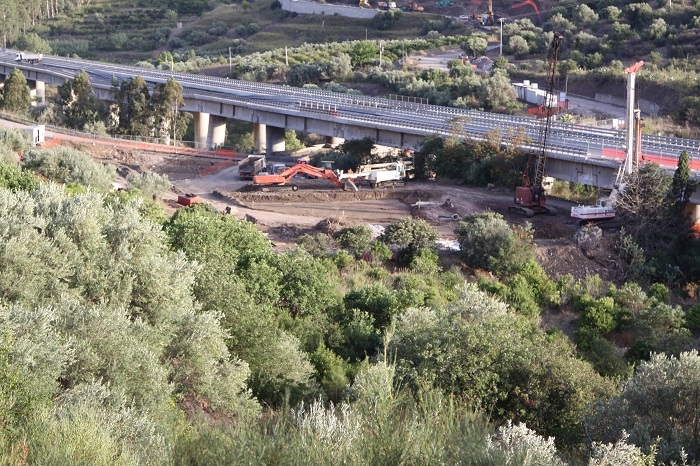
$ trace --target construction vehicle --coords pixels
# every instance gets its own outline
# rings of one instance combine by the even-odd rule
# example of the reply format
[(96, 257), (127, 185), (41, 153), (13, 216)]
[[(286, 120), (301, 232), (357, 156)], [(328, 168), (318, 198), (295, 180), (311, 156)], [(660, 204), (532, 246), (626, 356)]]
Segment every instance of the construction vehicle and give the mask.
[[(346, 189), (346, 185), (333, 170), (315, 167), (305, 163), (299, 163), (287, 168), (278, 174), (262, 174), (254, 176), (252, 186), (262, 191), (283, 190), (289, 190), (296, 191), (299, 186), (287, 183), (298, 174), (305, 174), (311, 177), (328, 179), (332, 183), (341, 188)], [(352, 182), (348, 183), (356, 190)]]
[(43, 58), (43, 54), (39, 53), (25, 52), (21, 52), (16, 55), (15, 61), (19, 61), (26, 62), (31, 64), (35, 64), (41, 62)]
[(405, 186), (405, 182), (409, 178), (407, 165), (403, 162), (393, 162), (378, 164), (361, 165), (357, 172), (340, 173), (339, 179), (351, 181), (355, 186), (360, 186), (366, 183), (370, 188), (389, 187), (401, 187)]
[(238, 163), (238, 171), (240, 179), (253, 179), (253, 177), (261, 172), (265, 169), (266, 163), (265, 156), (261, 155), (248, 155), (247, 157)]
[[(534, 154), (531, 150), (525, 169), (522, 174), (522, 185), (516, 188), (514, 203), (510, 210), (518, 212), (529, 217), (541, 213), (556, 213), (553, 209), (547, 207), (544, 185), (548, 138), (551, 129), (552, 119), (552, 113), (547, 111), (545, 117), (540, 120), (537, 148), (540, 153)], [(547, 61), (549, 66), (547, 76), (545, 101), (543, 105), (550, 110), (553, 106), (555, 81), (558, 58), (563, 37), (561, 33), (555, 32), (548, 53)]]
[(633, 118), (634, 124), (627, 124), (627, 148), (625, 159), (619, 169), (611, 194), (605, 198), (599, 198), (595, 205), (579, 205), (571, 208), (571, 217), (581, 222), (598, 222), (612, 220), (616, 217), (615, 206), (616, 197), (625, 189), (625, 175), (631, 173), (639, 164), (639, 156), (641, 152), (642, 129), (641, 118), (641, 111), (633, 108), (635, 97), (635, 81), (636, 73), (645, 62), (641, 61), (625, 69), (628, 76), (627, 94), (628, 120)]

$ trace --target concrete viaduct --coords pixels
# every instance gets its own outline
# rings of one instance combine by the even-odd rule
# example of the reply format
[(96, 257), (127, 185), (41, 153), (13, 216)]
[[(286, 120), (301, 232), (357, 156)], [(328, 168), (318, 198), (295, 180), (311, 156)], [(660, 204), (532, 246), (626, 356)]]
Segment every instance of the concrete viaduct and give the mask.
[[(511, 141), (537, 141), (541, 125), (535, 119), (424, 104), (405, 97), (396, 96), (391, 99), (378, 98), (211, 77), (60, 57), (47, 56), (38, 64), (15, 62), (16, 51), (0, 52), (0, 74), (7, 75), (15, 68), (21, 70), (31, 86), (37, 100), (44, 101), (46, 84), (61, 86), (66, 80), (72, 80), (81, 70), (86, 72), (98, 98), (107, 101), (114, 99), (111, 93), (112, 80), (115, 76), (119, 81), (140, 76), (151, 86), (173, 78), (182, 85), (185, 105), (181, 110), (194, 114), (196, 148), (213, 148), (224, 144), (226, 120), (230, 118), (253, 123), (256, 153), (284, 152), (285, 128), (323, 135), (330, 144), (338, 144), (347, 139), (370, 138), (380, 145), (416, 150), (420, 148), (425, 138), (434, 135), (482, 140), (496, 136), (505, 145), (511, 144), (535, 152), (542, 150), (527, 142), (515, 143)], [(557, 179), (608, 188), (613, 186), (625, 155), (624, 134), (618, 130), (553, 123), (547, 148), (547, 174)], [(692, 169), (697, 173), (700, 169), (700, 141), (643, 135), (642, 150), (645, 159), (656, 162), (670, 170), (675, 169), (677, 158), (684, 149), (690, 152)], [(700, 202), (700, 194), (696, 194), (693, 200)]]

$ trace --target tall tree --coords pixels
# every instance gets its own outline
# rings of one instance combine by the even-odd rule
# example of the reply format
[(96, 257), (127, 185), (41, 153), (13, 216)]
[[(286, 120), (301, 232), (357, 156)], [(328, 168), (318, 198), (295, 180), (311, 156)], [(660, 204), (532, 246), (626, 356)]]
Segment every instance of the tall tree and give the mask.
[(18, 69), (14, 69), (5, 79), (3, 85), (1, 105), (3, 109), (20, 114), (26, 114), (31, 101), (30, 89), (24, 76)]
[(183, 89), (181, 85), (171, 77), (166, 83), (156, 85), (151, 99), (151, 109), (153, 117), (153, 126), (156, 136), (169, 140), (171, 136), (179, 140), (184, 134), (186, 127), (187, 117), (181, 113), (179, 109), (184, 106)]
[(93, 123), (99, 119), (101, 106), (100, 101), (96, 98), (88, 76), (85, 71), (81, 71), (74, 79), (72, 83), (68, 80), (59, 88), (58, 102), (60, 110), (63, 115), (65, 124), (76, 129), (82, 129), (88, 123)]
[(135, 135), (144, 136), (148, 136), (152, 134), (152, 122), (151, 113), (149, 105), (150, 99), (150, 94), (146, 82), (139, 75), (131, 79), (122, 81), (115, 96), (115, 100), (118, 107), (118, 128), (119, 132)]
[(677, 167), (672, 180), (669, 192), (669, 199), (673, 204), (674, 211), (682, 212), (697, 187), (697, 183), (691, 179), (691, 173), (688, 152), (684, 150), (679, 157)]

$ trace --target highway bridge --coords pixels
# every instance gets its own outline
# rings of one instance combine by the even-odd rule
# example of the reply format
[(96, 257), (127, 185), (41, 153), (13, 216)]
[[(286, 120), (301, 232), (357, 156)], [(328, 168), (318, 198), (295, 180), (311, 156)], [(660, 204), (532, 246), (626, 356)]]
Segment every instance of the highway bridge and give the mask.
[[(45, 84), (61, 85), (82, 71), (87, 73), (98, 98), (112, 101), (111, 89), (113, 77), (122, 80), (140, 76), (151, 86), (165, 82), (172, 77), (183, 86), (185, 105), (181, 110), (193, 113), (195, 122), (195, 145), (200, 148), (212, 148), (224, 143), (226, 120), (230, 118), (254, 123), (256, 152), (270, 152), (284, 151), (284, 130), (289, 129), (324, 135), (330, 143), (337, 144), (346, 139), (372, 138), (379, 145), (418, 150), (426, 136), (456, 137), (480, 140), (497, 136), (502, 144), (513, 144), (526, 150), (539, 151), (534, 145), (541, 127), (540, 122), (532, 118), (513, 116), (418, 103), (410, 98), (385, 99), (214, 77), (45, 55), (41, 63), (31, 64), (15, 61), (16, 51), (7, 50), (0, 53), (0, 74), (8, 75), (14, 68), (21, 70), (40, 100), (44, 98)], [(612, 187), (625, 153), (625, 136), (622, 131), (554, 122), (552, 126), (547, 149), (547, 174), (555, 178), (608, 188)], [(642, 158), (673, 170), (682, 151), (689, 151), (693, 171), (700, 171), (700, 141), (644, 134), (642, 141)]]

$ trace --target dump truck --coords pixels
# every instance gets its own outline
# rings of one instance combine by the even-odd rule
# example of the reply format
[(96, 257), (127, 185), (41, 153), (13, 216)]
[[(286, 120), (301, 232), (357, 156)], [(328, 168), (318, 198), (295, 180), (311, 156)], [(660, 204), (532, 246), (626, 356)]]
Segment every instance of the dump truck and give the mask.
[(27, 62), (28, 63), (33, 64), (41, 62), (43, 58), (43, 54), (38, 53), (26, 52), (21, 52), (16, 55), (15, 61)]
[(247, 157), (238, 163), (238, 170), (240, 179), (253, 179), (254, 176), (265, 170), (266, 164), (265, 156), (261, 155), (248, 155)]

